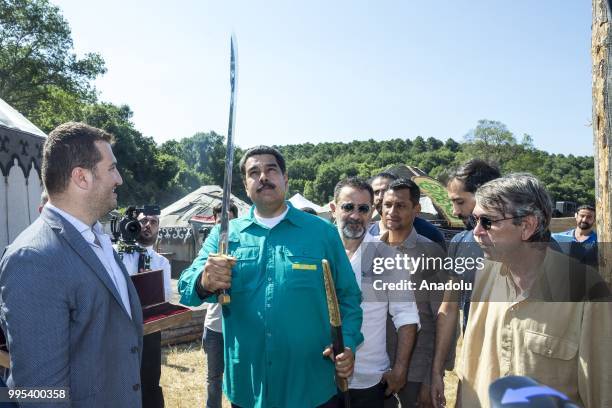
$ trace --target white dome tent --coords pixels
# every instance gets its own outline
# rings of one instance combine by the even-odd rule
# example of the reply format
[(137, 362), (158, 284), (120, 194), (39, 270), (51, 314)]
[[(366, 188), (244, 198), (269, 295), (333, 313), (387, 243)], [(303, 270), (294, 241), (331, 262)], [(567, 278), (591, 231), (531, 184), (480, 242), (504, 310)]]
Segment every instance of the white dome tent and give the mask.
[(40, 173), (42, 157), (42, 150), (46, 135), (17, 111), (0, 98), (0, 171), (3, 177), (3, 182), (0, 182), (0, 249), (11, 243), (16, 237), (21, 232), (38, 217), (38, 208), (42, 187)]

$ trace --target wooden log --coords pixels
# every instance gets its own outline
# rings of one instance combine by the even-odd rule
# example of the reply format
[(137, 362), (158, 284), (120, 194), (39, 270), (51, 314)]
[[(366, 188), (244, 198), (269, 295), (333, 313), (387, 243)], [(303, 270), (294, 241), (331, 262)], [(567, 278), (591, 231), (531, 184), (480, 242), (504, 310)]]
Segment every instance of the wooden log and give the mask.
[(612, 65), (610, 48), (612, 44), (612, 35), (610, 27), (610, 11), (607, 0), (592, 0), (593, 19), (592, 24), (592, 73), (593, 117), (592, 122), (594, 137), (595, 185), (598, 241), (604, 245), (599, 245), (599, 260), (600, 272), (609, 285), (612, 285), (612, 252), (610, 246), (612, 242), (612, 192), (610, 184), (612, 180), (611, 173), (612, 169), (611, 132), (612, 117), (610, 95), (610, 86), (612, 82)]

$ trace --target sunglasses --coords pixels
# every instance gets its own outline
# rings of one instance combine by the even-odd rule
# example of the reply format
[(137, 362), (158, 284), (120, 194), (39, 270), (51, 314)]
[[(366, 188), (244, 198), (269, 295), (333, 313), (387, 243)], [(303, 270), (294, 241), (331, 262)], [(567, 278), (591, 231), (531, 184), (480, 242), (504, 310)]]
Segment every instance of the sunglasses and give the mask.
[(481, 225), (483, 229), (487, 231), (491, 229), (493, 223), (494, 223), (506, 220), (511, 220), (519, 218), (522, 218), (522, 216), (511, 217), (492, 220), (486, 216), (482, 216), (478, 217), (477, 216), (473, 216), (475, 224), (476, 225), (480, 224)]
[(351, 203), (343, 203), (340, 207), (343, 211), (347, 213), (352, 213), (356, 208), (359, 213), (364, 214), (366, 214), (370, 212), (371, 206), (367, 204), (361, 204), (356, 206), (355, 204)]

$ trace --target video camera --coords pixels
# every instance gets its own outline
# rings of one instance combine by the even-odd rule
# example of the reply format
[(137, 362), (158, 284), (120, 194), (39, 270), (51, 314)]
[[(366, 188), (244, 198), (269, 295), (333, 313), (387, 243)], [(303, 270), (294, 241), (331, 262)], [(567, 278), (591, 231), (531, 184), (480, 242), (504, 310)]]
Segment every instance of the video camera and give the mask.
[(129, 206), (121, 218), (114, 216), (111, 221), (111, 230), (113, 237), (112, 242), (117, 243), (119, 248), (118, 252), (123, 253), (131, 253), (139, 247), (135, 244), (141, 232), (141, 225), (137, 218), (139, 214), (150, 215), (160, 215), (160, 207), (157, 205), (145, 205), (139, 208), (134, 206)]

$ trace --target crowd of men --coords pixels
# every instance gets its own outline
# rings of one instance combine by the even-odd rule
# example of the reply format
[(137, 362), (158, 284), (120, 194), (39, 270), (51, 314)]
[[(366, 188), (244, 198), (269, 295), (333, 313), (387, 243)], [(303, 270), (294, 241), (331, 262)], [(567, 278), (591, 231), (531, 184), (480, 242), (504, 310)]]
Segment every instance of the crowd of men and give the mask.
[[(177, 284), (183, 305), (196, 306), (209, 302), (202, 342), (208, 360), (208, 407), (221, 407), (221, 388), (233, 407), (340, 407), (350, 400), (351, 407), (445, 407), (444, 371), (454, 369), (456, 341), (462, 332), (463, 342), (456, 370), (460, 379), (456, 406), (470, 407), (489, 406), (489, 386), (498, 378), (513, 375), (528, 376), (586, 407), (612, 407), (612, 307), (609, 288), (597, 271), (597, 239), (593, 229), (595, 213), (592, 206), (581, 206), (575, 214), (577, 228), (554, 236), (550, 231), (552, 204), (544, 185), (529, 173), (502, 174), (494, 165), (474, 158), (450, 174), (447, 187), (454, 215), (463, 219), (466, 230), (454, 236), (448, 245), (438, 228), (419, 215), (421, 192), (417, 183), (383, 172), (368, 180), (354, 177), (337, 181), (331, 206), (334, 224), (294, 207), (285, 199), (288, 183), (286, 163), (278, 149), (259, 145), (244, 152), (239, 166), (246, 193), (253, 203), (249, 213), (239, 218), (235, 206), (230, 209), (228, 256), (219, 252), (220, 228), (214, 227), (190, 267), (183, 271)], [(97, 221), (117, 206), (116, 187), (122, 184), (109, 133), (80, 123), (66, 123), (50, 133), (43, 150), (42, 180), (49, 200), (41, 209), (41, 216), (6, 249), (0, 261), (0, 319), (12, 361), (6, 380), (8, 387), (63, 387), (70, 392), (70, 401), (48, 402), (46, 406), (104, 407), (161, 407), (164, 399), (159, 383), (161, 357), (159, 333), (143, 336), (142, 307), (129, 276), (140, 272), (144, 256), (149, 269), (163, 269), (167, 300), (171, 296), (169, 263), (152, 249), (160, 225), (157, 216), (138, 216), (142, 227), (138, 242), (140, 250), (119, 256)], [(343, 349), (336, 356), (331, 345), (329, 313), (331, 303), (323, 283), (323, 258), (329, 262), (342, 322)], [(216, 302), (220, 290), (230, 291), (232, 301), (225, 306)], [(337, 383), (348, 380), (348, 393), (338, 393)], [(221, 206), (213, 210), (216, 223), (221, 213)], [(382, 273), (377, 268), (382, 258), (385, 267)]]

